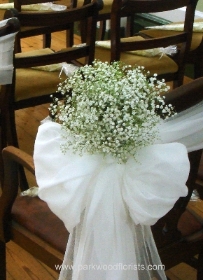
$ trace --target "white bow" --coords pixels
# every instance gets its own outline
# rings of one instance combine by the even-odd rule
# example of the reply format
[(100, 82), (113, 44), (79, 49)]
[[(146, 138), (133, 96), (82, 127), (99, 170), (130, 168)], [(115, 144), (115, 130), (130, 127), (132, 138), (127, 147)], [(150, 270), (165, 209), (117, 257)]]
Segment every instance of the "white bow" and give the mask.
[[(87, 155), (80, 156), (69, 150), (66, 154), (62, 154), (60, 146), (64, 140), (61, 136), (61, 125), (49, 121), (40, 126), (36, 140), (34, 156), (37, 180), (39, 187), (39, 197), (47, 202), (50, 208), (64, 223), (71, 235), (67, 255), (63, 262), (74, 265), (72, 279), (91, 280), (96, 279), (100, 280), (125, 279), (139, 279), (139, 271), (134, 269), (122, 269), (118, 270), (104, 269), (105, 264), (112, 267), (119, 264), (126, 265), (143, 263), (147, 266), (150, 262), (148, 255), (154, 255), (157, 260), (158, 256), (149, 227), (170, 210), (179, 197), (187, 195), (187, 189), (185, 185), (189, 172), (189, 163), (185, 146), (179, 143), (157, 144), (140, 149), (136, 156), (136, 160), (131, 158), (124, 164), (119, 164), (111, 156), (107, 157), (100, 155)], [(86, 265), (92, 265), (103, 265), (103, 269), (93, 271), (81, 269)], [(70, 246), (74, 247), (70, 253)], [(146, 261), (145, 253), (148, 257)]]

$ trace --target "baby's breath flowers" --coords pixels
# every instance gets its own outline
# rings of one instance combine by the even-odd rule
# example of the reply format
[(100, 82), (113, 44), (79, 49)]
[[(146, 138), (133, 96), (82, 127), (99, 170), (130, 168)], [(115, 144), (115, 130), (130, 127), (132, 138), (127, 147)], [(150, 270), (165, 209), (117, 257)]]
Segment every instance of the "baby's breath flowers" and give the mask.
[(87, 153), (93, 154), (98, 153), (105, 155), (111, 155), (116, 158), (119, 163), (126, 162), (130, 156), (136, 156), (137, 149), (154, 143), (158, 136), (157, 125), (162, 118), (166, 118), (174, 114), (173, 106), (169, 105), (165, 105), (163, 93), (168, 91), (169, 87), (162, 81), (157, 80), (156, 75), (150, 78), (148, 78), (143, 67), (132, 67), (119, 62), (105, 63), (95, 60), (92, 65), (87, 65), (76, 70), (72, 76), (68, 78), (58, 86), (58, 90), (62, 95), (62, 100), (54, 99), (50, 107), (50, 112), (55, 121), (60, 123), (64, 131), (63, 135), (67, 141), (62, 147), (63, 153), (71, 147), (76, 152), (80, 154)]

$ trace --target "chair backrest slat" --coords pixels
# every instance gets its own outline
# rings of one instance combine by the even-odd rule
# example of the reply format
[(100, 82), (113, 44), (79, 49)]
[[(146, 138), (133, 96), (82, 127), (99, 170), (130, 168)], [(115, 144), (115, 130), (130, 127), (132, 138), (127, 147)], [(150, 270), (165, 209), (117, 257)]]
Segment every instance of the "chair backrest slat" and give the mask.
[(166, 11), (168, 11), (180, 8), (186, 6), (193, 6), (193, 4), (196, 8), (196, 0), (182, 0), (178, 1), (174, 0), (167, 1), (169, 0), (130, 0), (128, 1), (118, 0), (117, 3), (113, 4), (112, 9), (112, 10), (118, 7), (119, 3), (121, 6), (121, 12), (126, 14), (126, 13), (130, 14), (134, 12), (136, 10), (137, 13), (146, 13), (149, 11), (152, 13)]
[(94, 12), (96, 3), (94, 4), (93, 5), (92, 3), (79, 8), (68, 9), (63, 11), (52, 11), (30, 12), (22, 12), (16, 15), (19, 19), (21, 24), (21, 26), (41, 26), (45, 25), (50, 27), (51, 28), (53, 26), (66, 24), (86, 19), (88, 17), (92, 16), (93, 12), (95, 13), (95, 18), (98, 14)]
[(180, 86), (166, 94), (166, 99), (165, 99), (168, 104), (172, 103), (178, 113), (193, 106), (197, 104), (202, 101), (203, 101), (203, 77), (201, 77), (187, 84)]

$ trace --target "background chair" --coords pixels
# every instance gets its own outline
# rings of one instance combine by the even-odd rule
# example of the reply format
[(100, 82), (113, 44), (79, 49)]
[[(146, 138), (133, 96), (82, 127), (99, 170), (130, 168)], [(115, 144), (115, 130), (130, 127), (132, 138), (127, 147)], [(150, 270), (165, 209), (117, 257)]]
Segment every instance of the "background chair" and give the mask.
[[(31, 156), (16, 148), (10, 146), (5, 148), (3, 152), (5, 168), (5, 179), (3, 192), (0, 198), (0, 279), (5, 280), (5, 250), (6, 242), (13, 241), (29, 252), (36, 258), (47, 264), (50, 268), (55, 269), (55, 265), (61, 264), (67, 241), (69, 235), (61, 221), (51, 212), (46, 204), (37, 197), (19, 196), (18, 175), (18, 165), (24, 165), (34, 176), (34, 164)], [(191, 220), (187, 220), (183, 223), (182, 217), (194, 188), (199, 161), (199, 151), (190, 154), (191, 166), (191, 170), (188, 182), (189, 193), (188, 197), (179, 200), (171, 211), (156, 224), (152, 229), (158, 248), (161, 258), (167, 269), (181, 262), (190, 260), (196, 254), (201, 252), (202, 240), (196, 239), (190, 240), (189, 235), (185, 236), (181, 235), (184, 229), (180, 227), (181, 223), (187, 228)], [(166, 99), (168, 103), (173, 103), (178, 111), (183, 110), (203, 100), (203, 77), (170, 92)], [(194, 233), (201, 232), (200, 228), (196, 228), (195, 232), (191, 233), (190, 237), (194, 237)]]
[[(103, 8), (99, 11), (98, 18), (99, 26), (97, 35), (97, 39), (100, 40), (104, 40), (107, 34), (106, 35), (107, 29), (107, 20), (108, 22), (111, 18), (111, 13), (113, 0), (103, 0)], [(126, 33), (125, 31), (126, 36), (134, 35), (133, 34), (133, 29), (134, 19), (134, 15), (132, 16), (127, 17), (125, 29), (126, 29)], [(83, 5), (83, 0), (76, 0), (74, 4), (75, 5), (79, 6)], [(85, 0), (85, 4), (89, 3), (92, 1), (90, 0)]]
[[(3, 97), (6, 93), (7, 92), (11, 90), (11, 87), (13, 75), (13, 62), (14, 44), (16, 35), (20, 28), (20, 26), (19, 22), (17, 18), (14, 18), (3, 21), (0, 21), (0, 91), (3, 92), (3, 95), (0, 95), (0, 103), (4, 103), (4, 99)], [(6, 123), (5, 118), (6, 120), (6, 115), (1, 112), (0, 117), (1, 136), (0, 137), (0, 150), (1, 150), (3, 149), (1, 148), (6, 146), (6, 142), (5, 134), (4, 134), (7, 130)], [(3, 167), (2, 158), (0, 155), (0, 181), (2, 185), (3, 171)]]
[[(82, 57), (85, 58), (84, 63), (90, 64), (94, 58), (95, 41), (96, 31), (96, 24), (98, 9), (98, 5), (97, 1), (92, 1), (91, 3), (81, 7), (58, 12), (24, 13), (19, 13), (14, 9), (6, 12), (11, 16), (15, 15), (23, 26), (33, 26), (33, 24), (40, 26), (47, 26), (48, 33), (52, 27), (57, 29), (59, 25), (65, 27), (69, 24), (74, 24), (75, 22), (82, 21), (84, 22), (88, 20), (88, 29), (86, 35), (86, 45), (78, 48), (67, 48), (57, 52), (53, 52), (51, 49), (47, 48), (29, 52), (25, 52), (16, 54), (14, 60), (14, 77), (12, 86), (10, 92), (5, 94), (4, 98), (5, 102), (1, 104), (2, 108), (2, 114), (9, 115), (7, 119), (7, 142), (18, 147), (18, 143), (15, 124), (15, 110), (47, 103), (52, 101), (51, 95), (56, 95), (57, 86), (61, 80), (67, 78), (63, 71), (59, 77), (62, 66), (60, 63), (66, 62), (70, 63)], [(56, 67), (56, 71), (50, 71), (50, 67), (46, 67), (49, 65)], [(46, 66), (45, 72), (43, 68), (34, 68), (32, 67)], [(45, 27), (43, 31), (44, 34)]]
[[(203, 215), (200, 217), (199, 212), (195, 210), (194, 203), (198, 205), (200, 202), (203, 207), (203, 204), (200, 200), (196, 201), (190, 201), (192, 195), (197, 186), (196, 183), (198, 176), (199, 165), (202, 153), (202, 149), (194, 152), (189, 153), (189, 157), (191, 166), (190, 173), (187, 183), (188, 189), (188, 196), (184, 198), (180, 198), (174, 206), (172, 210), (156, 223), (152, 228), (152, 230), (159, 253), (162, 261), (166, 267), (167, 270), (181, 262), (184, 262), (197, 269), (197, 278), (198, 280), (202, 279), (202, 268), (203, 270), (202, 262), (203, 228), (203, 222), (201, 222)], [(166, 102), (173, 104), (178, 112), (180, 112), (185, 109), (189, 108), (203, 100), (203, 78), (199, 78), (185, 85), (179, 87), (170, 92), (166, 96)], [(194, 256), (200, 253), (199, 259), (194, 257)], [(193, 204), (193, 212), (191, 209)]]
[[(130, 0), (126, 1), (118, 0), (114, 0), (112, 5), (111, 18), (111, 39), (110, 50), (106, 47), (97, 44), (95, 52), (95, 58), (105, 61), (109, 61), (120, 60), (128, 64), (144, 66), (148, 72), (149, 70), (151, 75), (158, 74), (159, 78), (163, 78), (167, 81), (174, 81), (174, 87), (179, 86), (183, 83), (184, 72), (185, 68), (185, 60), (190, 47), (194, 17), (194, 14), (197, 1), (196, 0), (190, 1), (186, 0), (180, 1), (164, 1), (160, 0), (154, 1)], [(121, 17), (133, 15), (137, 13), (148, 13), (166, 11), (172, 10), (177, 8), (186, 7), (185, 24), (184, 31), (179, 34), (156, 38), (145, 39), (139, 34), (136, 36), (125, 38), (121, 38), (120, 30), (121, 24)], [(161, 55), (151, 56), (147, 55), (145, 51), (141, 55), (131, 51), (141, 51), (149, 49), (160, 48), (164, 48), (172, 45), (180, 45), (180, 51), (173, 56)]]
[[(185, 60), (186, 64), (189, 64), (193, 66), (193, 77), (196, 79), (202, 76), (203, 76), (203, 31), (201, 32), (197, 32), (193, 31), (191, 44), (190, 49), (187, 56)], [(178, 34), (178, 31), (166, 30), (161, 30), (161, 26), (160, 25), (160, 29), (153, 29), (153, 28), (142, 30), (140, 32), (149, 38), (152, 37), (159, 37), (173, 35)], [(201, 22), (203, 21), (203, 19), (199, 19), (195, 20), (196, 23)]]
[[(50, 48), (51, 46), (51, 33), (58, 31), (65, 30), (66, 30), (66, 46), (72, 46), (73, 44), (73, 25), (69, 24), (64, 24), (53, 27), (52, 25), (48, 31), (47, 27), (43, 23), (40, 27), (37, 23), (37, 26), (33, 21), (33, 26), (27, 26), (22, 23), (21, 24), (21, 29), (16, 41), (16, 52), (21, 52), (21, 45), (20, 43), (22, 38), (30, 37), (38, 35), (42, 35), (43, 37), (43, 47), (46, 48)], [(50, 4), (50, 0), (32, 0), (28, 2), (27, 0), (14, 0), (14, 8), (20, 13), (29, 13), (30, 11), (25, 11), (25, 6), (27, 5), (31, 5), (34, 9), (34, 7), (37, 3), (38, 5), (44, 3), (46, 6), (46, 4)], [(67, 9), (71, 9), (73, 6), (72, 0), (65, 0), (63, 1), (58, 1), (58, 4), (63, 5), (67, 7)], [(39, 10), (40, 11), (31, 11), (33, 12), (38, 13), (43, 12)], [(22, 7), (23, 5), (24, 9), (22, 11)]]

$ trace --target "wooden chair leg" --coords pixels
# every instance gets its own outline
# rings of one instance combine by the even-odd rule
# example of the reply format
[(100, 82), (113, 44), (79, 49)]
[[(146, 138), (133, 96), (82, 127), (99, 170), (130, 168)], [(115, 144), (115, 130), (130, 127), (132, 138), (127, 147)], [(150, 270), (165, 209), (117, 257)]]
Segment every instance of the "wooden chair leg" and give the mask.
[(86, 38), (87, 26), (87, 22), (86, 21), (82, 21), (79, 23), (79, 27), (78, 28), (80, 29), (81, 35), (81, 42), (84, 43), (86, 42)]
[(98, 35), (98, 40), (104, 40), (105, 39), (106, 27), (106, 20), (102, 20), (104, 21), (100, 21), (100, 25)]
[(44, 34), (43, 37), (43, 48), (50, 48), (51, 46), (51, 34), (50, 33), (48, 34)]
[(8, 107), (4, 104), (8, 104), (7, 101), (7, 93), (6, 89), (8, 88), (8, 91), (10, 90), (10, 86), (8, 87), (8, 84), (6, 87), (2, 85), (1, 87), (0, 104), (0, 109), (1, 113), (0, 118), (0, 180), (1, 188), (3, 188), (4, 178), (4, 169), (2, 153), (2, 149), (4, 149), (7, 145), (7, 140), (8, 140), (7, 136), (8, 128), (7, 124), (8, 118)]
[[(3, 163), (2, 152), (0, 155), (0, 182), (1, 188), (3, 188), (4, 174)], [(2, 140), (4, 136), (2, 133), (2, 127), (1, 127), (0, 146), (0, 151), (2, 151), (3, 145)]]
[(201, 57), (198, 57), (194, 64), (194, 78), (196, 79), (203, 76), (203, 57), (199, 56)]
[[(8, 118), (7, 116), (7, 121), (9, 129), (8, 128), (6, 133), (7, 135), (7, 143), (8, 145), (12, 145), (16, 147), (19, 147), (18, 142), (18, 138), (16, 128), (15, 117), (15, 113), (14, 111), (10, 111), (9, 114)], [(19, 169), (19, 186), (21, 190), (22, 191), (27, 190), (29, 187), (25, 173), (24, 169), (20, 164)]]
[(197, 280), (202, 280), (203, 278), (203, 247), (200, 253), (198, 258), (197, 269)]
[(74, 24), (72, 24), (69, 30), (66, 30), (66, 47), (72, 47), (74, 44)]
[(20, 53), (22, 51), (21, 48), (21, 44), (20, 40), (22, 40), (18, 37), (20, 36), (16, 36), (15, 45), (14, 49), (15, 47), (15, 53)]
[(0, 241), (0, 279), (2, 280), (6, 280), (6, 244), (4, 242)]
[(128, 18), (127, 16), (126, 31), (126, 37), (128, 37), (133, 36), (134, 32), (134, 18), (133, 16), (129, 16)]

